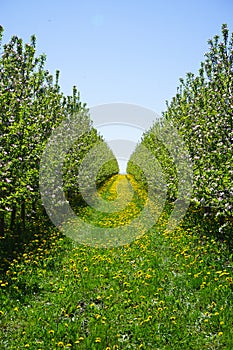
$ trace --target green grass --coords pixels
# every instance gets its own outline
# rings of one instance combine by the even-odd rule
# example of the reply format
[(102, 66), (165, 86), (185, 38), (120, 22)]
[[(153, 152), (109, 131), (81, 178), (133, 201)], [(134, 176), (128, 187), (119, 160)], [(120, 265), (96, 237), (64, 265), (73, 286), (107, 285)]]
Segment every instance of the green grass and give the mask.
[[(167, 214), (165, 211), (156, 226), (139, 239), (122, 247), (107, 249), (79, 245), (53, 229), (44, 235), (36, 234), (31, 242), (23, 247), (25, 252), (10, 262), (8, 268), (0, 278), (1, 293), (0, 308), (0, 349), (47, 349), (150, 349), (154, 350), (165, 349), (189, 350), (212, 349), (233, 349), (233, 309), (232, 258), (224, 241), (220, 242), (210, 237), (197, 225), (191, 229), (180, 226), (173, 232), (165, 231)], [(101, 225), (126, 222), (138, 214), (146, 196), (142, 189), (138, 187), (138, 193), (134, 197), (127, 211), (104, 220), (102, 214), (98, 217), (87, 207), (81, 208), (79, 214)], [(102, 196), (111, 200), (116, 198), (116, 181), (121, 180), (116, 177), (109, 180), (100, 191)]]

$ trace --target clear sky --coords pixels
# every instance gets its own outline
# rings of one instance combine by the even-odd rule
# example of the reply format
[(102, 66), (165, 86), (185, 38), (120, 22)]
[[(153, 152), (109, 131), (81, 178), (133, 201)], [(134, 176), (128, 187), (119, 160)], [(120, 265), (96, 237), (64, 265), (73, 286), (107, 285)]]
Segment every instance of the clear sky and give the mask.
[(71, 94), (73, 84), (80, 90), (82, 101), (91, 106), (98, 104), (113, 102), (121, 102), (134, 103), (151, 109), (159, 113), (166, 108), (164, 100), (169, 100), (175, 95), (180, 77), (184, 77), (187, 71), (196, 72), (208, 49), (207, 40), (217, 34), (221, 34), (221, 23), (226, 23), (233, 32), (233, 0), (197, 0), (193, 1), (185, 0), (58, 0), (19, 0), (0, 0), (0, 23), (5, 29), (5, 41), (15, 34), (23, 38), (27, 42), (32, 34), (36, 34), (38, 53), (44, 52), (47, 56), (47, 67), (53, 74), (57, 68), (61, 73), (60, 85), (64, 94)]
[(171, 99), (176, 93), (176, 89), (179, 84), (179, 78), (184, 76), (188, 72), (196, 73), (208, 49), (207, 41), (215, 35), (221, 33), (221, 23), (227, 23), (230, 31), (233, 31), (233, 0), (140, 0), (45, 0), (0, 0), (0, 23), (5, 29), (4, 41), (8, 42), (12, 35), (18, 35), (27, 43), (32, 34), (36, 34), (38, 54), (44, 52), (47, 56), (47, 68), (53, 74), (57, 68), (61, 71), (60, 83), (62, 91), (66, 94), (71, 94), (73, 85), (77, 86), (81, 94), (81, 100), (90, 107), (94, 105), (113, 102), (125, 102), (140, 105), (153, 110), (159, 114), (166, 109), (165, 101)]

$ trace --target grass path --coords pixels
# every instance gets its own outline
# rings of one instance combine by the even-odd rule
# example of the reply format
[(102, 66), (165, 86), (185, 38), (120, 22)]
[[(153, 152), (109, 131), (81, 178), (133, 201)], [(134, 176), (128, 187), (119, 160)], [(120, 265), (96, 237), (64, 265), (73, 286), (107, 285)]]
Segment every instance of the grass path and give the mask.
[[(1, 277), (0, 286), (0, 349), (90, 349), (147, 349), (157, 350), (162, 349), (192, 350), (209, 349), (233, 349), (233, 310), (232, 257), (228, 253), (224, 242), (220, 243), (210, 238), (197, 227), (188, 230), (181, 227), (170, 233), (165, 230), (167, 213), (165, 212), (155, 227), (138, 239), (129, 244), (117, 248), (105, 249), (80, 245), (53, 230), (43, 237), (37, 234), (25, 250), (24, 254), (10, 264), (8, 271)], [(118, 207), (131, 196), (131, 185), (135, 192), (130, 203), (118, 213), (105, 213), (97, 212), (88, 207), (78, 209), (79, 215), (88, 221), (104, 227), (112, 227), (125, 224), (138, 215), (146, 201), (146, 193), (130, 177), (116, 176), (105, 183), (100, 190), (100, 195), (111, 202), (119, 198)]]

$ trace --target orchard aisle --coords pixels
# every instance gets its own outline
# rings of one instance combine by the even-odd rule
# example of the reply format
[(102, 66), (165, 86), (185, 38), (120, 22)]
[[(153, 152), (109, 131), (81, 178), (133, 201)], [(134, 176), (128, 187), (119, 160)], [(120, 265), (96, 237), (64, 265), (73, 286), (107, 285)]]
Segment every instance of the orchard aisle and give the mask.
[[(140, 238), (122, 247), (107, 249), (82, 246), (54, 231), (35, 237), (22, 256), (12, 262), (1, 283), (0, 334), (0, 349), (7, 349), (109, 349), (231, 349), (233, 344), (232, 325), (233, 314), (232, 301), (232, 262), (226, 252), (226, 246), (202, 234), (194, 227), (188, 230), (181, 227), (170, 233), (165, 230), (168, 213), (164, 212), (156, 226)], [(131, 200), (124, 210), (116, 213), (98, 213), (89, 207), (77, 209), (82, 217), (91, 222), (106, 227), (113, 227), (119, 223), (123, 226), (139, 214), (147, 199), (146, 191), (138, 185), (131, 176), (117, 175), (108, 180), (99, 191), (101, 197), (112, 202), (118, 198), (119, 206), (132, 196), (131, 187), (135, 191)]]
[(108, 179), (104, 184), (99, 190), (99, 195), (103, 200), (107, 201), (105, 211), (97, 210), (89, 206), (75, 208), (78, 214), (85, 220), (99, 226), (108, 227), (121, 226), (125, 225), (130, 222), (133, 218), (137, 217), (142, 207), (144, 206), (147, 199), (147, 194), (145, 190), (136, 182), (132, 176), (128, 175), (115, 175)]

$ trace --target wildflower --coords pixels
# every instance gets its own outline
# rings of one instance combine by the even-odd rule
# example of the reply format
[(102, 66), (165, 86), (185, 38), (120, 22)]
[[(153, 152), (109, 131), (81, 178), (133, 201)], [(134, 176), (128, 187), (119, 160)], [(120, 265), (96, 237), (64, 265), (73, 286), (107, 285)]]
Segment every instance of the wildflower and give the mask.
[(64, 346), (64, 343), (61, 341), (57, 343), (57, 346), (61, 347)]
[(218, 336), (222, 336), (223, 334), (223, 332), (219, 332), (218, 335)]
[(99, 337), (97, 337), (95, 341), (96, 343), (100, 343), (101, 342), (101, 338)]
[(4, 282), (6, 283), (2, 283), (0, 284), (2, 288), (3, 287), (4, 287), (8, 285), (8, 282)]

